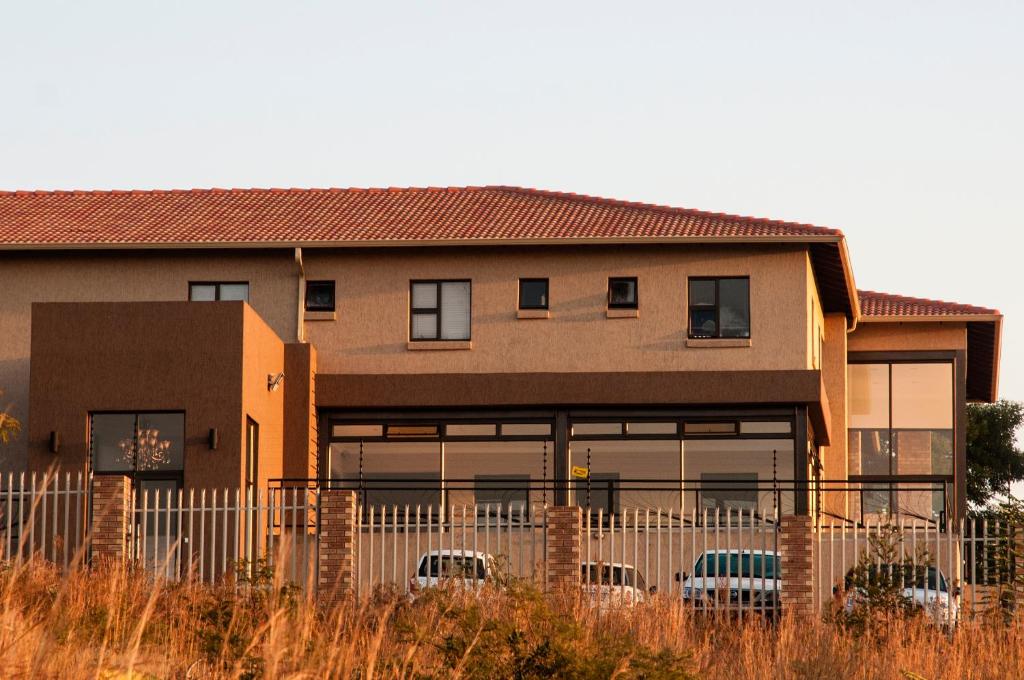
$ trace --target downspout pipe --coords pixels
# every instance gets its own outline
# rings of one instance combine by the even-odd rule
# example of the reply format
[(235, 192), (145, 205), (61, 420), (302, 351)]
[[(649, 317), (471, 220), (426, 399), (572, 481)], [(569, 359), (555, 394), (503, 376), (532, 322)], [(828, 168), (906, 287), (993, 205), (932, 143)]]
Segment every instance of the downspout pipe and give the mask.
[(297, 316), (296, 337), (299, 342), (305, 342), (304, 331), (304, 305), (306, 282), (304, 270), (302, 248), (297, 246), (294, 250), (294, 256), (298, 271), (297, 294), (297, 304), (296, 306)]

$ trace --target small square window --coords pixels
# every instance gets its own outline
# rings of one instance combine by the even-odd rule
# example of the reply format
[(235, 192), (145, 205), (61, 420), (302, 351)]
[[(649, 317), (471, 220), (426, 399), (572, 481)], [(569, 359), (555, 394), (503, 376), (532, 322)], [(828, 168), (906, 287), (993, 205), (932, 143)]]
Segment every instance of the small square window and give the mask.
[(634, 309), (638, 308), (638, 283), (636, 277), (622, 277), (620, 278), (610, 278), (608, 289), (608, 307), (616, 309)]
[(545, 310), (549, 308), (549, 284), (548, 279), (519, 279), (519, 300), (518, 305), (519, 309), (536, 309)]
[(249, 293), (249, 284), (245, 282), (194, 282), (189, 284), (189, 301), (248, 301)]
[(335, 281), (310, 281), (306, 284), (305, 307), (305, 311), (320, 311), (331, 312), (335, 311)]
[(750, 338), (750, 318), (749, 279), (745, 277), (729, 277), (725, 278), (689, 278), (689, 338)]

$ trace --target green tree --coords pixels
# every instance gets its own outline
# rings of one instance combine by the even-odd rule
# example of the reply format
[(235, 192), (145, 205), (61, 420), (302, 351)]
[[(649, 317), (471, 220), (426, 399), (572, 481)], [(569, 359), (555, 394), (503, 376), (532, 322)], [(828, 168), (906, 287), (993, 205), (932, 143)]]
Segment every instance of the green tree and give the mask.
[[(13, 417), (10, 413), (10, 405), (4, 410), (0, 410), (0, 444), (5, 444), (17, 437), (21, 430), (21, 425), (20, 421)], [(0, 396), (2, 396), (2, 391), (0, 391)]]
[(1002, 400), (992, 404), (968, 404), (967, 443), (967, 471), (966, 488), (968, 500), (974, 506), (988, 506), (996, 494), (1005, 494), (1010, 484), (1024, 479), (1024, 452), (1016, 447), (1015, 434), (1024, 422), (1024, 403)]

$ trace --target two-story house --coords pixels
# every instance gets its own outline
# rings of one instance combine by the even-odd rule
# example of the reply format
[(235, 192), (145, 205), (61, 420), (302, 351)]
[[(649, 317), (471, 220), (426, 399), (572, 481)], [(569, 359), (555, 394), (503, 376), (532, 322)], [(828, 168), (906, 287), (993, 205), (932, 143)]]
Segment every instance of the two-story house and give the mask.
[(358, 486), (368, 503), (575, 502), (614, 511), (631, 506), (769, 508), (852, 520), (885, 510), (924, 518), (965, 511), (965, 403), (996, 399), (1001, 316), (992, 309), (857, 291), (845, 237), (836, 229), (527, 189), (483, 187), (442, 189), (15, 192), (0, 195), (0, 385), (28, 434), (2, 452), (8, 469), (132, 471), (141, 487), (161, 489), (315, 483)]

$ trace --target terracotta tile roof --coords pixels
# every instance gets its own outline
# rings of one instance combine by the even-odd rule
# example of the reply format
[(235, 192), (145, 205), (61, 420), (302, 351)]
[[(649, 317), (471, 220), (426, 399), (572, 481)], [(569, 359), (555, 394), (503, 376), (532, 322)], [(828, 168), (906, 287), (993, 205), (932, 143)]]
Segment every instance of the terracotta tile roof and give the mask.
[(998, 310), (971, 305), (944, 301), (910, 297), (870, 291), (858, 290), (858, 296), (863, 317), (933, 316), (937, 317), (948, 316), (982, 315), (987, 316), (999, 315)]
[(209, 189), (205, 190), (0, 192), (0, 247), (192, 244), (210, 244), (423, 241), (534, 240), (554, 239), (711, 238), (746, 240), (781, 238), (810, 241), (820, 237), (841, 238), (839, 230), (794, 223), (522, 188), (493, 186), (485, 187), (376, 189)]

